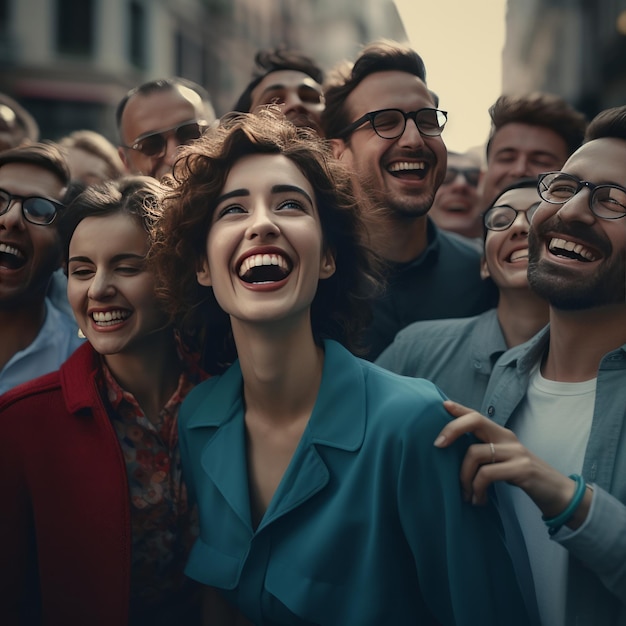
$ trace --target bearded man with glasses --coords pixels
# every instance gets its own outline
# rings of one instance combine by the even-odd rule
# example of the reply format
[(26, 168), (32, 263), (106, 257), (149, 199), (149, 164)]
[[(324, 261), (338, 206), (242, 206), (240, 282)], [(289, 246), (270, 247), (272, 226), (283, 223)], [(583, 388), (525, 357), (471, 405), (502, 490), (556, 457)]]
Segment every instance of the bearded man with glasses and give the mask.
[(117, 149), (128, 173), (145, 175), (160, 179), (171, 171), (179, 147), (199, 138), (208, 127), (217, 119), (208, 93), (204, 88), (190, 80), (175, 77), (170, 79), (160, 79), (148, 82), (131, 89), (118, 104), (116, 118), (120, 144)]
[(19, 384), (57, 369), (82, 341), (78, 336), (75, 320), (57, 307), (47, 295), (53, 274), (61, 264), (61, 245), (57, 225), (57, 215), (65, 209), (62, 200), (70, 178), (68, 166), (58, 147), (53, 144), (36, 143), (0, 152), (0, 395)]
[[(532, 290), (549, 302), (549, 324), (529, 341), (504, 353), (494, 367), (482, 404), (483, 415), (455, 403), (446, 407), (454, 418), (435, 441), (441, 448), (472, 431), (480, 442), (469, 447), (462, 469), (461, 482), (467, 500), (480, 506), (492, 485), (513, 498), (516, 516), (524, 534), (534, 579), (542, 624), (553, 626), (586, 626), (626, 624), (626, 369), (626, 106), (601, 111), (589, 124), (583, 145), (557, 170), (540, 175), (537, 189), (541, 200), (532, 217), (529, 234), (528, 280)], [(489, 224), (501, 229), (510, 219), (501, 210)]]
[(399, 330), (416, 320), (474, 316), (494, 306), (497, 298), (497, 289), (480, 279), (480, 251), (472, 244), (454, 235), (440, 231), (428, 216), (435, 194), (446, 174), (447, 151), (441, 135), (447, 119), (447, 113), (437, 107), (434, 93), (427, 87), (424, 63), (419, 55), (407, 46), (392, 41), (379, 41), (366, 46), (349, 71), (343, 69), (332, 72), (333, 78), (325, 92), (326, 107), (321, 117), (325, 135), (331, 141), (335, 155), (353, 171), (357, 192), (372, 205), (372, 214), (380, 217), (370, 229), (373, 248), (388, 262), (388, 281), (385, 293), (373, 302), (373, 319), (365, 339), (369, 350), (364, 356), (372, 361), (392, 341)]

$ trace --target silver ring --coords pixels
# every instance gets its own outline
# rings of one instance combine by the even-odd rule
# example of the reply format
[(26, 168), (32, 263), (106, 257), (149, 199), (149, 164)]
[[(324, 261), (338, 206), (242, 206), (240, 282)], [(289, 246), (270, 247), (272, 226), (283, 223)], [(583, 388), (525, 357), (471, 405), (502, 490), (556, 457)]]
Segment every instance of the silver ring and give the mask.
[(491, 452), (491, 462), (492, 464), (496, 462), (495, 456), (496, 456), (495, 446), (494, 444), (490, 442), (489, 444)]

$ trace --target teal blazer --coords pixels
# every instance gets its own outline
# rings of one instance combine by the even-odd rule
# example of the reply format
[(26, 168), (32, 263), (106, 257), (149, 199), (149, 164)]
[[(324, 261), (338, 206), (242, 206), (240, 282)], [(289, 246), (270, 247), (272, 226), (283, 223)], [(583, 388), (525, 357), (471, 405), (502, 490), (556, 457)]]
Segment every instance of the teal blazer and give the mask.
[(223, 375), (200, 383), (187, 397), (179, 413), (180, 445), (187, 486), (199, 505), (201, 531), (189, 559), (185, 573), (197, 581), (220, 589), (228, 601), (235, 605), (255, 624), (400, 625), (413, 624), (527, 626), (529, 621), (503, 535), (502, 524), (494, 503), (478, 508), (462, 501), (459, 480), (460, 467), (469, 439), (444, 450), (433, 447), (434, 439), (449, 418), (442, 405), (443, 395), (432, 383), (419, 379), (401, 377), (358, 358), (333, 341), (326, 341), (324, 368), (318, 398), (307, 427), (263, 519), (255, 530), (251, 523), (247, 474), (246, 447), (241, 370), (237, 362)]

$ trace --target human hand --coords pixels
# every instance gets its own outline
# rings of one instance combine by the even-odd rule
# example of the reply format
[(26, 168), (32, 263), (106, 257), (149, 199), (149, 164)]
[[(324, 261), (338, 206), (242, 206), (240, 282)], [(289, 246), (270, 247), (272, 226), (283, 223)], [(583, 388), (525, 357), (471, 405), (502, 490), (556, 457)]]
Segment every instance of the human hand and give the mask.
[(460, 477), (464, 498), (474, 504), (484, 504), (487, 500), (487, 490), (489, 485), (497, 481), (506, 481), (523, 489), (534, 501), (546, 517), (554, 517), (566, 508), (574, 493), (576, 485), (572, 480), (552, 467), (524, 447), (512, 431), (499, 425), (479, 413), (460, 404), (446, 400), (443, 407), (455, 418), (446, 425), (435, 440), (434, 445), (441, 448), (446, 447), (466, 433), (471, 433), (481, 442), (470, 446), (462, 464)]

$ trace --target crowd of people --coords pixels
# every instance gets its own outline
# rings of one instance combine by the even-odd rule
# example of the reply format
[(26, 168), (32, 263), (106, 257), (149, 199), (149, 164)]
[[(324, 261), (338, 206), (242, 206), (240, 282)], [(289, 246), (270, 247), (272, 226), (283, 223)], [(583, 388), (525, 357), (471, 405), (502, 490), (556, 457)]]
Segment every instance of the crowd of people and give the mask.
[(88, 128), (40, 142), (37, 121), (11, 97), (0, 94), (0, 487), (7, 497), (0, 518), (0, 623), (9, 625), (119, 626), (374, 625), (384, 624), (578, 626), (626, 625), (626, 396), (626, 105), (602, 111), (590, 121), (562, 98), (548, 93), (502, 94), (486, 113), (493, 124), (483, 153), (448, 151), (444, 139), (447, 119), (418, 52), (405, 44), (381, 39), (327, 72), (302, 52), (281, 48), (258, 51), (252, 77), (231, 110), (218, 116), (205, 89), (181, 77), (155, 79), (132, 88), (116, 107), (117, 145)]

